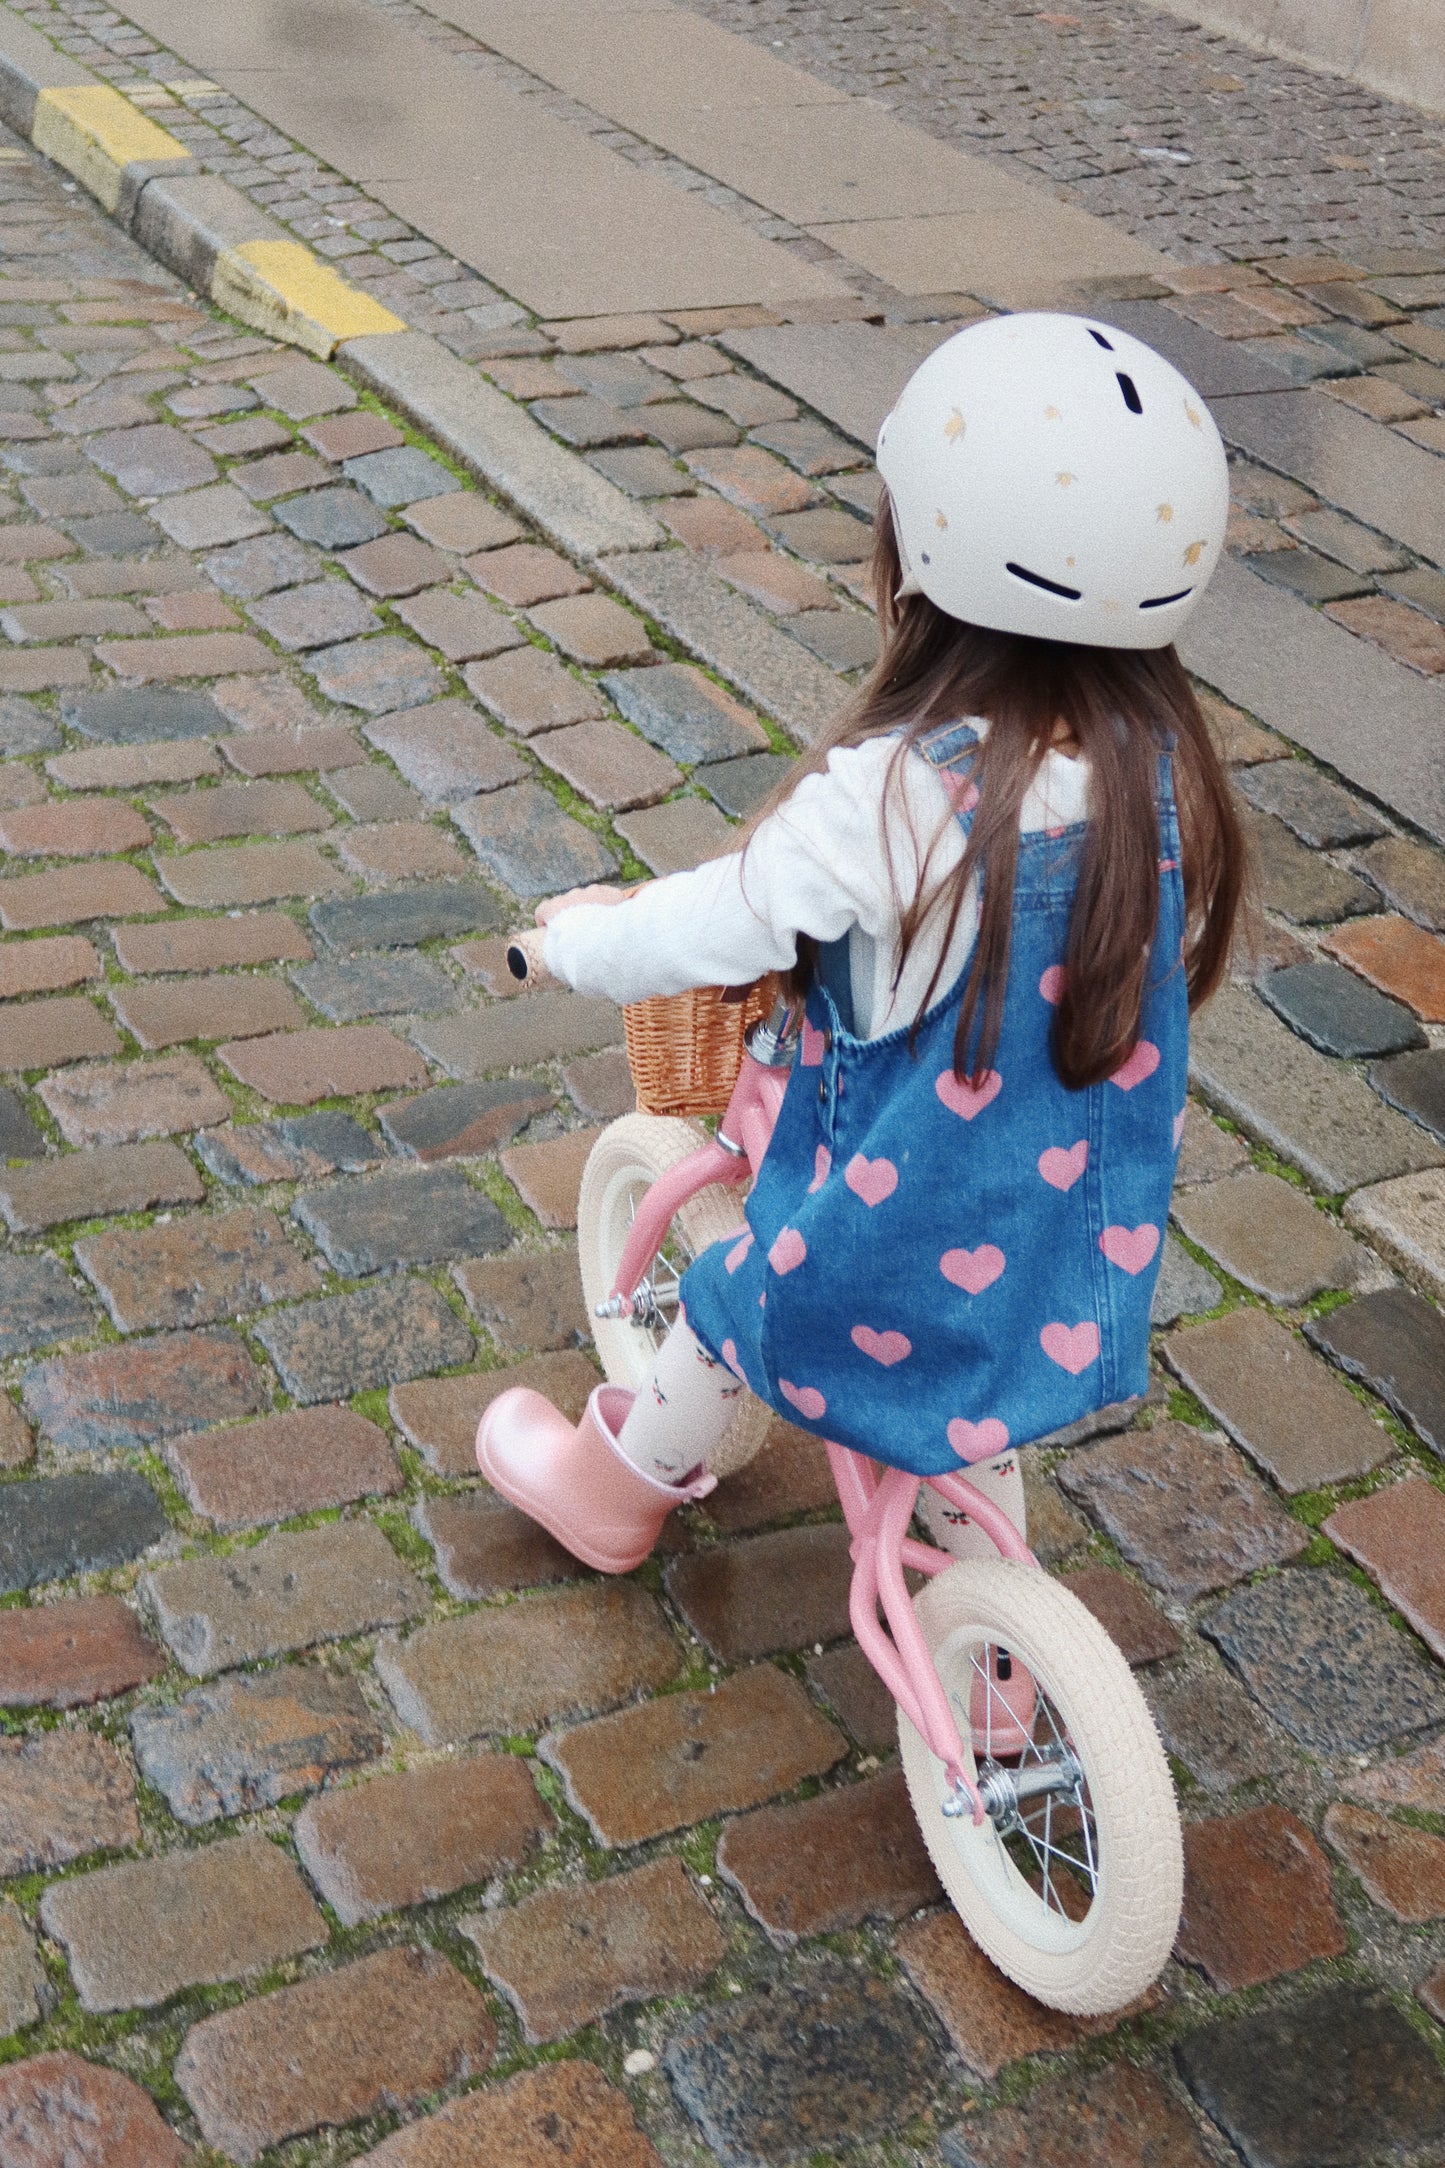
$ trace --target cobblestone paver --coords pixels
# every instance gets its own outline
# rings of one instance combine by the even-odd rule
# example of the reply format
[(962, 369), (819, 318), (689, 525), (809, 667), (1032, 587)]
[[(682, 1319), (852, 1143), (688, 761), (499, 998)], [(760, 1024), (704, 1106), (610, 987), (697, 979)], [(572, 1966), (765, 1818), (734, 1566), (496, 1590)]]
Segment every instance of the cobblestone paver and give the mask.
[[(340, 371), (277, 349), (181, 291), (33, 153), (0, 143), (0, 1046), (7, 1054), (0, 1275), (0, 1746), (1, 2146), (48, 2168), (82, 2128), (112, 2161), (682, 2168), (807, 2159), (867, 2168), (1224, 2159), (1285, 2168), (1345, 2110), (1318, 2075), (1328, 2056), (1357, 2076), (1351, 2160), (1441, 2158), (1445, 1600), (1439, 1570), (1445, 1276), (1445, 858), (1396, 793), (1337, 779), (1215, 695), (1207, 707), (1267, 848), (1264, 935), (1199, 1033), (1171, 1257), (1185, 1260), (1149, 1406), (1109, 1434), (1028, 1453), (1033, 1539), (1127, 1649), (1174, 1758), (1191, 1860), (1183, 1935), (1149, 2008), (1091, 2027), (1042, 2010), (995, 1974), (940, 1903), (901, 1795), (890, 1706), (848, 1635), (845, 1546), (817, 1447), (779, 1425), (764, 1457), (669, 1529), (666, 1555), (620, 1586), (584, 1573), (475, 1479), (470, 1438), (491, 1395), (516, 1378), (577, 1411), (595, 1375), (569, 1231), (588, 1134), (630, 1102), (610, 1003), (511, 991), (495, 938), (574, 867), (633, 880), (722, 844), (793, 750), (772, 701), (815, 723), (865, 661), (866, 454), (727, 350), (757, 310), (546, 330), (107, 10), (24, 10), (220, 171), (654, 508), (672, 540), (660, 551), (577, 567)], [(1398, 525), (1439, 533), (1441, 173), (1430, 124), (1135, 8), (748, 8), (707, 0), (708, 12), (851, 84), (973, 147), (1020, 160), (1198, 264), (1141, 308), (1216, 369), (1278, 364), (1355, 396), (1355, 463), (1311, 464), (1287, 429), (1235, 465), (1235, 556), (1279, 569), (1349, 647), (1434, 673), (1445, 546), (1406, 546), (1356, 503), (1360, 460), (1403, 460)], [(859, 313), (899, 318), (899, 298), (860, 282)], [(1138, 156), (1187, 139), (1189, 167)]]

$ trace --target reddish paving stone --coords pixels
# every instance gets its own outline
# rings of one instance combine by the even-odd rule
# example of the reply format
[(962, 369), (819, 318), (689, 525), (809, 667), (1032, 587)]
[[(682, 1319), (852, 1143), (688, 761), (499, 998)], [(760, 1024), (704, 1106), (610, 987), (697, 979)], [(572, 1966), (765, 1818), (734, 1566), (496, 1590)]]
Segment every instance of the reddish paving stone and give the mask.
[(101, 640), (96, 645), (96, 659), (123, 679), (141, 683), (270, 671), (282, 668), (282, 658), (250, 634), (220, 632), (123, 641)]
[(14, 2168), (88, 2168), (181, 2168), (191, 2157), (176, 2133), (163, 2121), (149, 2096), (126, 2076), (67, 2051), (54, 2051), (17, 2062), (0, 2072), (0, 2147)]
[(459, 802), (479, 792), (491, 792), (526, 775), (526, 767), (470, 704), (452, 698), (385, 718), (368, 726), (367, 735), (373, 744), (392, 759), (405, 777), (432, 803)]
[[(92, 676), (89, 660), (83, 649), (57, 648), (39, 648), (0, 655), (0, 692), (25, 694), (88, 685)], [(147, 643), (100, 643), (104, 645), (138, 645)]]
[(111, 1742), (85, 1730), (60, 1730), (0, 1739), (0, 1874), (8, 1876), (53, 1868), (95, 1852), (139, 1845), (141, 1832), (135, 1804), (135, 1786), (129, 1767)]
[(776, 1417), (769, 1427), (763, 1449), (746, 1465), (723, 1479), (704, 1509), (717, 1526), (729, 1534), (746, 1533), (784, 1517), (834, 1506), (837, 1495), (823, 1443)]
[(710, 1547), (672, 1562), (666, 1572), (667, 1589), (686, 1620), (712, 1652), (731, 1665), (776, 1652), (838, 1639), (849, 1631), (849, 1593), (852, 1573), (848, 1530), (839, 1524), (781, 1530)]
[(1423, 1476), (1411, 1476), (1370, 1496), (1343, 1504), (1326, 1520), (1323, 1531), (1369, 1573), (1436, 1655), (1445, 1661), (1445, 1496)]
[(319, 1291), (322, 1280), (314, 1264), (292, 1246), (280, 1221), (269, 1211), (245, 1206), (225, 1213), (192, 1215), (169, 1224), (137, 1229), (111, 1228), (76, 1245), (76, 1260), (105, 1302), (113, 1322), (124, 1332), (178, 1328), (206, 1323)]
[(561, 1058), (618, 1042), (624, 1034), (621, 1013), (609, 1000), (571, 993), (542, 992), (417, 1029), (418, 1042), (450, 1073), (468, 1077), (533, 1068), (540, 1062)]
[(232, 1107), (199, 1060), (188, 1055), (146, 1062), (88, 1063), (47, 1078), (37, 1088), (66, 1141), (75, 1145), (114, 1145), (194, 1130), (227, 1120)]
[(612, 811), (655, 804), (683, 782), (682, 772), (664, 755), (608, 717), (544, 735), (537, 748), (538, 758), (560, 775), (595, 808)]
[(682, 1994), (701, 1986), (727, 1954), (727, 1939), (678, 1859), (664, 1858), (600, 1881), (542, 1890), (511, 1907), (468, 1918), (459, 1925), (477, 1951), (483, 1968), (521, 2015), (524, 2039), (533, 2044), (560, 2039), (626, 2003)]
[(1072, 2017), (1039, 2004), (995, 1968), (951, 1910), (907, 1924), (897, 1935), (893, 1946), (910, 1979), (941, 2019), (966, 2066), (988, 2081), (1026, 2055), (1064, 2053), (1095, 2033), (1107, 2033), (1128, 2020), (1142, 2005), (1093, 2020)]
[(32, 1364), (24, 1374), (22, 1391), (25, 1412), (60, 1452), (88, 1452), (143, 1447), (207, 1421), (234, 1419), (255, 1413), (265, 1402), (265, 1379), (237, 1334), (227, 1331), (199, 1331), (113, 1346)]
[(1445, 1966), (1440, 1966), (1417, 1990), (1418, 1998), (1424, 2006), (1440, 2023), (1445, 2024)]
[(563, 1776), (571, 1803), (585, 1816), (598, 1840), (609, 1847), (631, 1845), (714, 1816), (757, 1806), (830, 1768), (848, 1752), (843, 1736), (821, 1716), (796, 1680), (766, 1662), (721, 1681), (714, 1689), (676, 1694), (548, 1736), (539, 1751)]
[(156, 2006), (186, 1987), (231, 1980), (326, 1944), (326, 1922), (306, 1891), (299, 1873), (278, 1847), (260, 1836), (242, 1836), (187, 1851), (125, 1863), (50, 1886), (41, 1900), (42, 1928), (65, 1949), (82, 2007), (90, 2012)]
[(11, 564), (47, 561), (75, 554), (80, 546), (69, 537), (48, 525), (18, 524), (6, 529), (0, 540), (0, 562)]
[(1132, 1666), (1145, 1664), (1176, 1654), (1182, 1645), (1173, 1625), (1125, 1575), (1109, 1567), (1090, 1565), (1060, 1576), (1061, 1580), (1095, 1616)]
[(146, 603), (146, 614), (164, 631), (199, 631), (239, 629), (240, 621), (232, 608), (217, 595), (204, 593), (181, 593), (157, 597)]
[(374, 879), (443, 878), (460, 876), (468, 870), (467, 860), (442, 829), (428, 822), (418, 821), (358, 827), (345, 830), (339, 840), (339, 854), (343, 864), (360, 875)]
[(1445, 671), (1445, 630), (1420, 612), (1404, 604), (1377, 595), (1329, 604), (1324, 613), (1352, 632), (1378, 646), (1398, 662), (1432, 677)]
[(715, 568), (727, 582), (777, 614), (787, 615), (816, 608), (835, 609), (839, 606), (829, 585), (789, 557), (765, 547), (719, 557)]
[(223, 1427), (171, 1440), (165, 1454), (194, 1511), (228, 1529), (254, 1526), (344, 1504), (363, 1497), (393, 1494), (402, 1487), (401, 1471), (384, 1431), (347, 1407), (333, 1405), (290, 1411), (247, 1424)]
[(1445, 1816), (1445, 1739), (1436, 1739), (1381, 1764), (1378, 1768), (1343, 1778), (1340, 1788), (1346, 1797), (1360, 1804), (1384, 1807), (1404, 1807)]
[(1372, 845), (1356, 860), (1360, 870), (1368, 875), (1390, 905), (1424, 927), (1436, 931), (1445, 930), (1445, 864), (1438, 851), (1400, 836), (1389, 836)]
[(591, 683), (573, 676), (554, 656), (530, 645), (488, 660), (468, 665), (463, 675), (470, 692), (505, 725), (525, 737), (606, 714), (605, 705)]
[(501, 1153), (502, 1168), (545, 1228), (574, 1230), (577, 1224), (578, 1194), (586, 1161), (601, 1131), (595, 1128), (569, 1132), (537, 1144), (516, 1145)]
[(111, 998), (119, 1020), (145, 1050), (153, 1051), (195, 1040), (220, 1040), (262, 1035), (305, 1025), (306, 1013), (290, 989), (273, 979), (229, 975), (162, 985), (132, 985), (112, 990)]
[(404, 509), (402, 516), (407, 526), (425, 540), (443, 549), (459, 554), (496, 548), (520, 538), (525, 531), (517, 521), (476, 492), (468, 491), (425, 499)]
[(581, 1288), (577, 1251), (570, 1247), (529, 1254), (515, 1250), (501, 1257), (469, 1261), (454, 1267), (453, 1275), (473, 1313), (495, 1343), (509, 1352), (529, 1350), (539, 1353), (572, 1348), (590, 1336), (590, 1322)]
[(449, 952), (471, 979), (477, 980), (493, 997), (513, 998), (525, 990), (512, 976), (506, 960), (510, 943), (503, 935), (490, 938), (461, 942)]
[(1359, 1879), (1372, 1899), (1400, 1921), (1422, 1923), (1445, 1916), (1445, 1839), (1401, 1824), (1356, 1806), (1333, 1804), (1326, 1813), (1324, 1831), (1327, 1840)]
[(255, 1328), (290, 1396), (304, 1404), (335, 1400), (472, 1360), (476, 1343), (443, 1295), (424, 1281), (405, 1277), (361, 1287), (352, 1293), (269, 1312)]
[(1241, 1814), (1192, 1824), (1185, 1828), (1185, 1897), (1175, 1954), (1184, 1962), (1199, 1967), (1216, 1989), (1230, 1993), (1293, 1972), (1314, 1961), (1340, 1955), (1348, 1945), (1345, 1930), (1333, 1903), (1329, 1862), (1305, 1824), (1281, 1806), (1270, 1803)]
[(1163, 1345), (1167, 1363), (1231, 1435), (1284, 1491), (1292, 1494), (1364, 1474), (1394, 1455), (1390, 1435), (1370, 1417), (1339, 1377), (1290, 1332), (1259, 1309), (1241, 1308), (1223, 1317), (1174, 1332)]
[(411, 1905), (429, 1903), (518, 1868), (553, 1829), (553, 1815), (537, 1793), (526, 1762), (514, 1755), (482, 1753), (372, 1778), (364, 1783), (328, 1792), (303, 1808), (293, 1828), (299, 1857), (324, 1899), (347, 1927)]
[(309, 961), (313, 953), (310, 941), (296, 922), (281, 912), (253, 912), (234, 918), (172, 921), (156, 924), (117, 927), (112, 931), (117, 957), (123, 969), (131, 973), (202, 972), (282, 961)]
[(165, 1799), (175, 1817), (192, 1826), (269, 1807), (374, 1759), (385, 1748), (385, 1737), (355, 1678), (333, 1675), (318, 1664), (285, 1665), (253, 1676), (241, 1675), (187, 1693), (177, 1704), (139, 1706), (130, 1717), (131, 1742), (143, 1776)]
[(426, 1063), (411, 1048), (382, 1026), (355, 1026), (333, 1029), (317, 1028), (219, 1046), (218, 1055), (239, 1081), (271, 1101), (284, 1104), (311, 1104), (329, 1096), (348, 1096), (412, 1087), (427, 1081)]
[(519, 543), (468, 558), (462, 567), (476, 584), (512, 607), (523, 608), (590, 590), (591, 582), (558, 553), (535, 544)]
[(399, 1714), (429, 1746), (441, 1745), (488, 1733), (519, 1734), (561, 1717), (610, 1707), (643, 1690), (654, 1690), (673, 1682), (681, 1665), (680, 1650), (651, 1596), (631, 1582), (610, 1582), (534, 1596), (510, 1605), (423, 1627), (404, 1642), (386, 1641), (377, 1649), (376, 1668)]
[(180, 1204), (202, 1202), (206, 1191), (199, 1175), (186, 1156), (170, 1143), (95, 1149), (28, 1166), (0, 1168), (0, 1209), (12, 1234), (37, 1233), (66, 1222)]
[(712, 558), (743, 554), (756, 555), (768, 547), (762, 531), (742, 510), (720, 498), (704, 497), (658, 506), (657, 517), (689, 551)]
[(769, 517), (802, 510), (814, 502), (816, 493), (806, 479), (793, 473), (786, 465), (758, 446), (744, 445), (728, 448), (704, 449), (687, 455), (685, 463), (689, 471), (718, 491), (720, 495), (747, 512)]
[(451, 579), (454, 567), (451, 559), (416, 536), (392, 531), (358, 548), (343, 552), (337, 561), (355, 582), (369, 594), (386, 598), (416, 594), (422, 588)]
[(866, 1752), (880, 1753), (891, 1750), (897, 1743), (897, 1711), (893, 1699), (857, 1643), (848, 1643), (809, 1660), (805, 1668), (810, 1685), (829, 1705), (856, 1743)]
[(433, 588), (397, 605), (397, 614), (427, 646), (437, 649), (449, 663), (472, 662), (523, 646), (524, 638), (511, 621), (477, 595), (457, 595), (445, 588)]
[(292, 450), (256, 460), (232, 469), (230, 478), (254, 502), (261, 502), (293, 491), (324, 486), (334, 479), (325, 464), (307, 453)]
[(690, 796), (621, 816), (615, 825), (629, 843), (637, 855), (659, 878), (673, 872), (689, 870), (732, 849), (735, 831), (714, 806)]
[(1332, 929), (1322, 945), (1382, 991), (1408, 1004), (1425, 1022), (1445, 1022), (1445, 941), (1404, 917), (1388, 916), (1360, 920), (1349, 926)]
[[(1245, 1286), (1279, 1306), (1299, 1307), (1326, 1289), (1351, 1289), (1369, 1274), (1373, 1261), (1336, 1223), (1297, 1188), (1275, 1175), (1251, 1168), (1229, 1180), (1214, 1181), (1174, 1199), (1171, 1213), (1185, 1235)], [(1352, 992), (1352, 981), (1344, 981), (1345, 994)]]
[(429, 1608), (424, 1588), (401, 1562), (378, 1526), (362, 1519), (295, 1533), (273, 1533), (252, 1549), (225, 1556), (198, 1556), (146, 1574), (141, 1589), (163, 1636), (184, 1669), (198, 1677), (419, 1617)]
[(802, 1936), (842, 1931), (871, 1918), (899, 1920), (943, 1895), (914, 1816), (901, 1770), (894, 1767), (860, 1784), (838, 1787), (795, 1805), (768, 1807), (726, 1824), (718, 1849), (718, 1867), (740, 1893), (749, 1912), (783, 1946)]
[[(293, 897), (324, 897), (350, 892), (351, 884), (345, 874), (308, 843), (256, 844), (243, 848), (199, 849), (161, 857), (158, 869), (166, 888), (179, 904), (202, 909), (226, 909)], [(143, 906), (132, 906), (133, 914), (161, 908), (158, 896)], [(4, 884), (0, 882), (0, 918), (4, 917)], [(106, 909), (94, 915), (126, 915)]]
[(122, 1045), (110, 1024), (91, 1002), (81, 997), (64, 998), (26, 1003), (0, 1012), (0, 1071), (16, 1071), (61, 1065), (98, 1056), (119, 1054)]
[(374, 2168), (509, 2168), (650, 2168), (663, 2168), (657, 2152), (636, 2124), (630, 2103), (590, 2061), (569, 2059), (520, 2073), (504, 2085), (477, 2090), (400, 2129), (364, 2158)]
[(7, 944), (0, 948), (0, 999), (67, 988), (101, 977), (101, 963), (93, 944), (83, 937), (65, 935)]
[(454, 1497), (428, 1497), (417, 1510), (417, 1525), (435, 1550), (438, 1573), (449, 1593), (472, 1602), (505, 1592), (579, 1578), (583, 1566), (528, 1515), (486, 1492)]
[(642, 621), (610, 597), (598, 594), (575, 595), (530, 609), (531, 622), (569, 658), (585, 666), (596, 668), (651, 660), (653, 652)]
[(151, 841), (151, 831), (139, 814), (125, 801), (109, 799), (55, 801), (0, 812), (0, 848), (16, 856), (84, 858), (117, 854), (145, 847)]
[(444, 1958), (431, 1950), (403, 1947), (383, 1951), (199, 2022), (189, 2032), (176, 2065), (176, 2078), (208, 2142), (243, 2164), (292, 2136), (391, 2110), (414, 2108), (426, 2096), (486, 2069), (496, 2048), (496, 2028), (478, 1991)]
[(539, 1355), (501, 1370), (448, 1378), (424, 1378), (393, 1386), (389, 1400), (390, 1413), (405, 1437), (439, 1474), (470, 1477), (476, 1474), (475, 1437), (483, 1413), (501, 1391), (524, 1386), (545, 1395), (571, 1421), (577, 1421), (600, 1378), (592, 1363), (578, 1350)]
[(485, 1153), (508, 1141), (533, 1115), (550, 1110), (556, 1103), (554, 1095), (519, 1079), (515, 1083), (502, 1080), (441, 1087), (415, 1097), (391, 1101), (381, 1115), (381, 1125), (388, 1140), (401, 1151), (423, 1163)]
[(593, 1120), (612, 1120), (636, 1110), (636, 1091), (625, 1053), (618, 1048), (568, 1063), (562, 1070), (563, 1083), (579, 1112)]
[(111, 1698), (149, 1681), (165, 1667), (165, 1653), (143, 1632), (134, 1613), (116, 1596), (89, 1596), (54, 1604), (0, 1612), (0, 1706), (72, 1708)]
[(160, 892), (134, 867), (125, 863), (82, 865), (0, 880), (0, 925), (9, 933), (82, 923), (96, 918), (128, 918), (157, 912), (165, 906)]
[(367, 409), (325, 417), (312, 423), (301, 431), (302, 438), (322, 457), (334, 463), (376, 451), (398, 447), (405, 442), (402, 432), (381, 416)]
[(282, 781), (223, 783), (217, 786), (150, 799), (151, 809), (168, 823), (181, 845), (257, 835), (261, 836), (323, 830), (332, 825), (332, 816), (301, 785)]
[(367, 756), (349, 729), (308, 725), (295, 728), (277, 728), (253, 731), (245, 736), (222, 740), (220, 748), (229, 763), (250, 778), (299, 773), (339, 770), (364, 764)]
[(1122, 2059), (1094, 2076), (1038, 2086), (1021, 2107), (1001, 2107), (959, 2125), (945, 2138), (946, 2156), (955, 2168), (1084, 2168), (1087, 2162), (1107, 2163), (1109, 2168), (1210, 2168), (1215, 2156), (1206, 2151), (1194, 2121), (1181, 2101), (1151, 2072)]

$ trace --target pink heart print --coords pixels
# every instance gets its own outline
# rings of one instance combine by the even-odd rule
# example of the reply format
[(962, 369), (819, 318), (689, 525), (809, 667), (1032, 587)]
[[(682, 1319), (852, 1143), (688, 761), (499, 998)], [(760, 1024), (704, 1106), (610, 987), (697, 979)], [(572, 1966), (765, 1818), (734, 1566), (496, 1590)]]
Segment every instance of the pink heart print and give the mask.
[(902, 1332), (894, 1330), (877, 1331), (865, 1325), (855, 1325), (850, 1336), (854, 1345), (863, 1353), (884, 1367), (890, 1367), (906, 1359), (912, 1353), (912, 1343)]
[(976, 1423), (960, 1418), (954, 1418), (947, 1425), (947, 1435), (950, 1446), (961, 1459), (970, 1464), (994, 1458), (1008, 1448), (1009, 1429), (997, 1418), (986, 1418)]
[(940, 1073), (935, 1083), (936, 1093), (943, 1105), (967, 1121), (971, 1121), (997, 1097), (1002, 1085), (1001, 1075), (994, 1070), (987, 1071), (977, 1085), (969, 1081), (961, 1082), (950, 1068)]
[(1046, 968), (1039, 980), (1039, 992), (1045, 1002), (1055, 1006), (1061, 999), (1067, 983), (1067, 968), (1063, 965), (1055, 964)]
[(844, 1178), (847, 1185), (868, 1207), (873, 1208), (893, 1194), (898, 1184), (898, 1172), (895, 1164), (885, 1157), (870, 1161), (860, 1153), (854, 1155), (846, 1167)]
[(1092, 1364), (1099, 1356), (1100, 1340), (1098, 1328), (1093, 1322), (1087, 1321), (1071, 1327), (1057, 1321), (1046, 1325), (1039, 1336), (1044, 1353), (1054, 1362), (1071, 1374), (1077, 1375)]
[(815, 1165), (813, 1178), (808, 1187), (807, 1195), (816, 1194), (823, 1186), (831, 1170), (831, 1154), (827, 1147), (819, 1145), (815, 1153)]
[(957, 813), (967, 814), (975, 810), (980, 801), (980, 793), (976, 783), (966, 776), (959, 777), (945, 772), (943, 778)]
[(1107, 1080), (1127, 1092), (1153, 1075), (1159, 1066), (1161, 1057), (1159, 1048), (1152, 1042), (1140, 1040), (1124, 1063)]
[(1174, 1119), (1173, 1130), (1173, 1141), (1176, 1152), (1181, 1145), (1185, 1126), (1187, 1111), (1187, 1107), (1180, 1110)]
[(734, 1341), (729, 1337), (721, 1343), (720, 1351), (724, 1362), (729, 1370), (746, 1384), (746, 1377), (740, 1363)]
[(818, 1421), (826, 1414), (827, 1403), (823, 1394), (814, 1387), (799, 1387), (787, 1380), (779, 1378), (779, 1389), (785, 1399), (807, 1420)]
[(1080, 1140), (1070, 1148), (1050, 1147), (1039, 1156), (1038, 1170), (1045, 1182), (1059, 1190), (1067, 1192), (1084, 1173), (1088, 1157), (1088, 1140)]
[(1099, 1247), (1109, 1261), (1132, 1275), (1143, 1272), (1152, 1260), (1159, 1246), (1159, 1231), (1157, 1225), (1146, 1223), (1132, 1229), (1119, 1225), (1110, 1225), (1100, 1234)]
[(956, 1248), (945, 1251), (940, 1260), (940, 1272), (951, 1284), (962, 1288), (973, 1296), (979, 1294), (996, 1281), (1004, 1272), (1006, 1259), (1003, 1252), (994, 1245), (984, 1244), (973, 1250)]
[(754, 1237), (751, 1229), (746, 1229), (728, 1252), (724, 1260), (726, 1269), (729, 1275), (735, 1274), (745, 1260), (751, 1248)]
[(824, 1034), (805, 1019), (802, 1027), (800, 1057), (800, 1066), (807, 1067), (820, 1066), (823, 1060), (824, 1048)]
[(780, 1276), (798, 1267), (807, 1257), (807, 1247), (803, 1236), (795, 1229), (784, 1226), (768, 1252), (768, 1262)]

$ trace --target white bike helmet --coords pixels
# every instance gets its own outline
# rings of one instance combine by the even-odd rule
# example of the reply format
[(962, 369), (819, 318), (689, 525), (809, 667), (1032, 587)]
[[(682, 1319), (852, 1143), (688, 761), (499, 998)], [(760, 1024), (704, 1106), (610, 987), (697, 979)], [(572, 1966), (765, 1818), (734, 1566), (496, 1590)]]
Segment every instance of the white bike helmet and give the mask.
[(1223, 444), (1205, 403), (1185, 378), (1148, 346), (1108, 325), (1065, 314), (1017, 313), (976, 324), (945, 341), (914, 373), (879, 433), (876, 461), (891, 498), (907, 593), (923, 592), (946, 614), (984, 627), (1086, 645), (1144, 649), (1169, 645), (1198, 604), (1222, 549), (1228, 509), (1228, 476)]

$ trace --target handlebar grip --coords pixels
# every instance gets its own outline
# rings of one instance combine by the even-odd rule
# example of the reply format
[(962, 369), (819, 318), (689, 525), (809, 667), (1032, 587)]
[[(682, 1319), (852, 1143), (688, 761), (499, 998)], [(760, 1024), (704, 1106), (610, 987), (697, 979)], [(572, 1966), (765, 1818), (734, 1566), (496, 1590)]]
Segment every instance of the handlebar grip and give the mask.
[(510, 975), (528, 989), (555, 987), (560, 983), (547, 971), (543, 953), (544, 929), (529, 929), (508, 936), (506, 950), (506, 961)]

